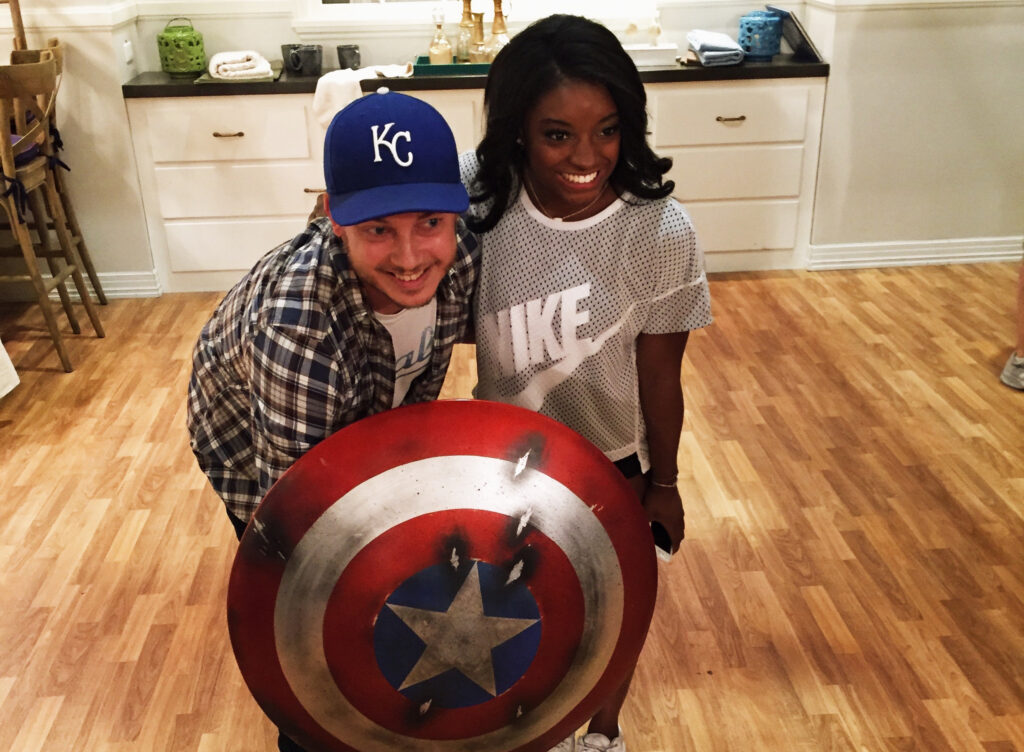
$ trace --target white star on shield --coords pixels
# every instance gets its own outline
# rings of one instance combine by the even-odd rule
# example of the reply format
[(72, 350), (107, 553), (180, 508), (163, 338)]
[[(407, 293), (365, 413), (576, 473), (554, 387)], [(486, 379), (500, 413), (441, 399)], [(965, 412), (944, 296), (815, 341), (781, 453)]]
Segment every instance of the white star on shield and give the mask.
[(475, 561), (472, 568), (446, 612), (442, 612), (391, 604), (386, 604), (426, 645), (424, 651), (403, 682), (400, 691), (455, 668), (494, 697), (496, 690), (491, 650), (509, 640), (536, 623), (538, 619), (487, 616), (484, 612), (477, 565)]

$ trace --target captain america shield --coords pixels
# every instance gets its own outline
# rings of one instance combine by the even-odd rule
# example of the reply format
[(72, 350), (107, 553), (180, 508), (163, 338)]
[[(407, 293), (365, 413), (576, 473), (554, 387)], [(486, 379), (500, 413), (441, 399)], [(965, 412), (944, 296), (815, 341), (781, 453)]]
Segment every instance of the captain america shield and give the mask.
[(244, 679), (264, 712), (289, 736), (309, 750), (375, 752), (409, 749), (443, 752), (543, 752), (584, 724), (631, 673), (653, 614), (657, 576), (651, 534), (643, 511), (629, 484), (597, 448), (565, 426), (529, 410), (474, 400), (430, 402), (391, 410), (354, 423), (317, 445), (284, 473), (259, 506), (240, 542), (229, 582), (228, 619), (232, 645)]

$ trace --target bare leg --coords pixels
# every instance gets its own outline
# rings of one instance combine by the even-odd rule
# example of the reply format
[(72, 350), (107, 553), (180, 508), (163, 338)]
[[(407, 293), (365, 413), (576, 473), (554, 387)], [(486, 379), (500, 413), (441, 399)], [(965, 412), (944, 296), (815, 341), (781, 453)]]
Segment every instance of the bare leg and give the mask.
[(633, 674), (632, 670), (629, 675), (619, 688), (609, 697), (605, 705), (594, 715), (589, 724), (587, 733), (600, 733), (612, 740), (619, 735), (619, 715), (627, 697)]
[[(593, 716), (587, 729), (587, 733), (599, 733), (604, 735), (609, 739), (613, 739), (619, 735), (619, 716), (626, 699), (635, 669), (635, 665), (624, 681), (607, 700), (604, 706)], [(641, 474), (628, 479), (636, 494), (638, 499), (642, 499), (647, 486), (646, 478)]]

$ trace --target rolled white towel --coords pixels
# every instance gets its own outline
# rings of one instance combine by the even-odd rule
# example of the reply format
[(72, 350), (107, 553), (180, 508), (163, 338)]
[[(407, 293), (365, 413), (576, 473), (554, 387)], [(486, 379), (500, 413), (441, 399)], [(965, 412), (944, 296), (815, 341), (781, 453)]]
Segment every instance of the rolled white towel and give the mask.
[(214, 54), (211, 58), (208, 68), (211, 77), (227, 79), (265, 78), (273, 75), (272, 69), (268, 60), (255, 51), (228, 51)]
[(401, 65), (379, 65), (356, 69), (343, 69), (329, 72), (318, 79), (313, 100), (313, 113), (324, 129), (328, 128), (335, 114), (362, 95), (360, 81), (366, 79), (407, 77), (412, 75), (413, 67), (411, 63)]
[(343, 69), (329, 72), (320, 77), (317, 82), (312, 105), (314, 115), (325, 129), (329, 126), (335, 114), (362, 95), (360, 85), (361, 75), (359, 70)]

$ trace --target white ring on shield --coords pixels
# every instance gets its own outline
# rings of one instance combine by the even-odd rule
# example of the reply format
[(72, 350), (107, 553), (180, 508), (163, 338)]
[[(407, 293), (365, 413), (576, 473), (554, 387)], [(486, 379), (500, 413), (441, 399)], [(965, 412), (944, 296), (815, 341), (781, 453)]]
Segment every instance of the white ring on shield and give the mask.
[[(462, 752), (484, 749), (506, 752), (542, 735), (578, 705), (597, 683), (615, 648), (622, 623), (624, 588), (617, 555), (609, 536), (586, 503), (558, 481), (532, 468), (518, 470), (515, 462), (476, 455), (450, 455), (423, 459), (390, 469), (359, 484), (331, 505), (305, 534), (289, 558), (279, 586), (274, 615), (275, 642), (280, 664), (292, 691), (311, 717), (338, 740), (364, 752), (388, 752), (400, 748)], [(378, 536), (401, 523), (430, 512), (467, 508), (466, 498), (474, 498), (473, 508), (518, 518), (531, 506), (530, 523), (559, 546), (571, 561), (582, 588), (585, 612), (583, 632), (573, 663), (557, 687), (544, 702), (545, 714), (471, 738), (433, 741), (390, 732), (365, 717), (338, 690), (326, 662), (322, 628), (327, 602), (338, 580), (354, 555)], [(603, 613), (599, 622), (590, 615)], [(544, 500), (533, 505), (527, 500)]]

